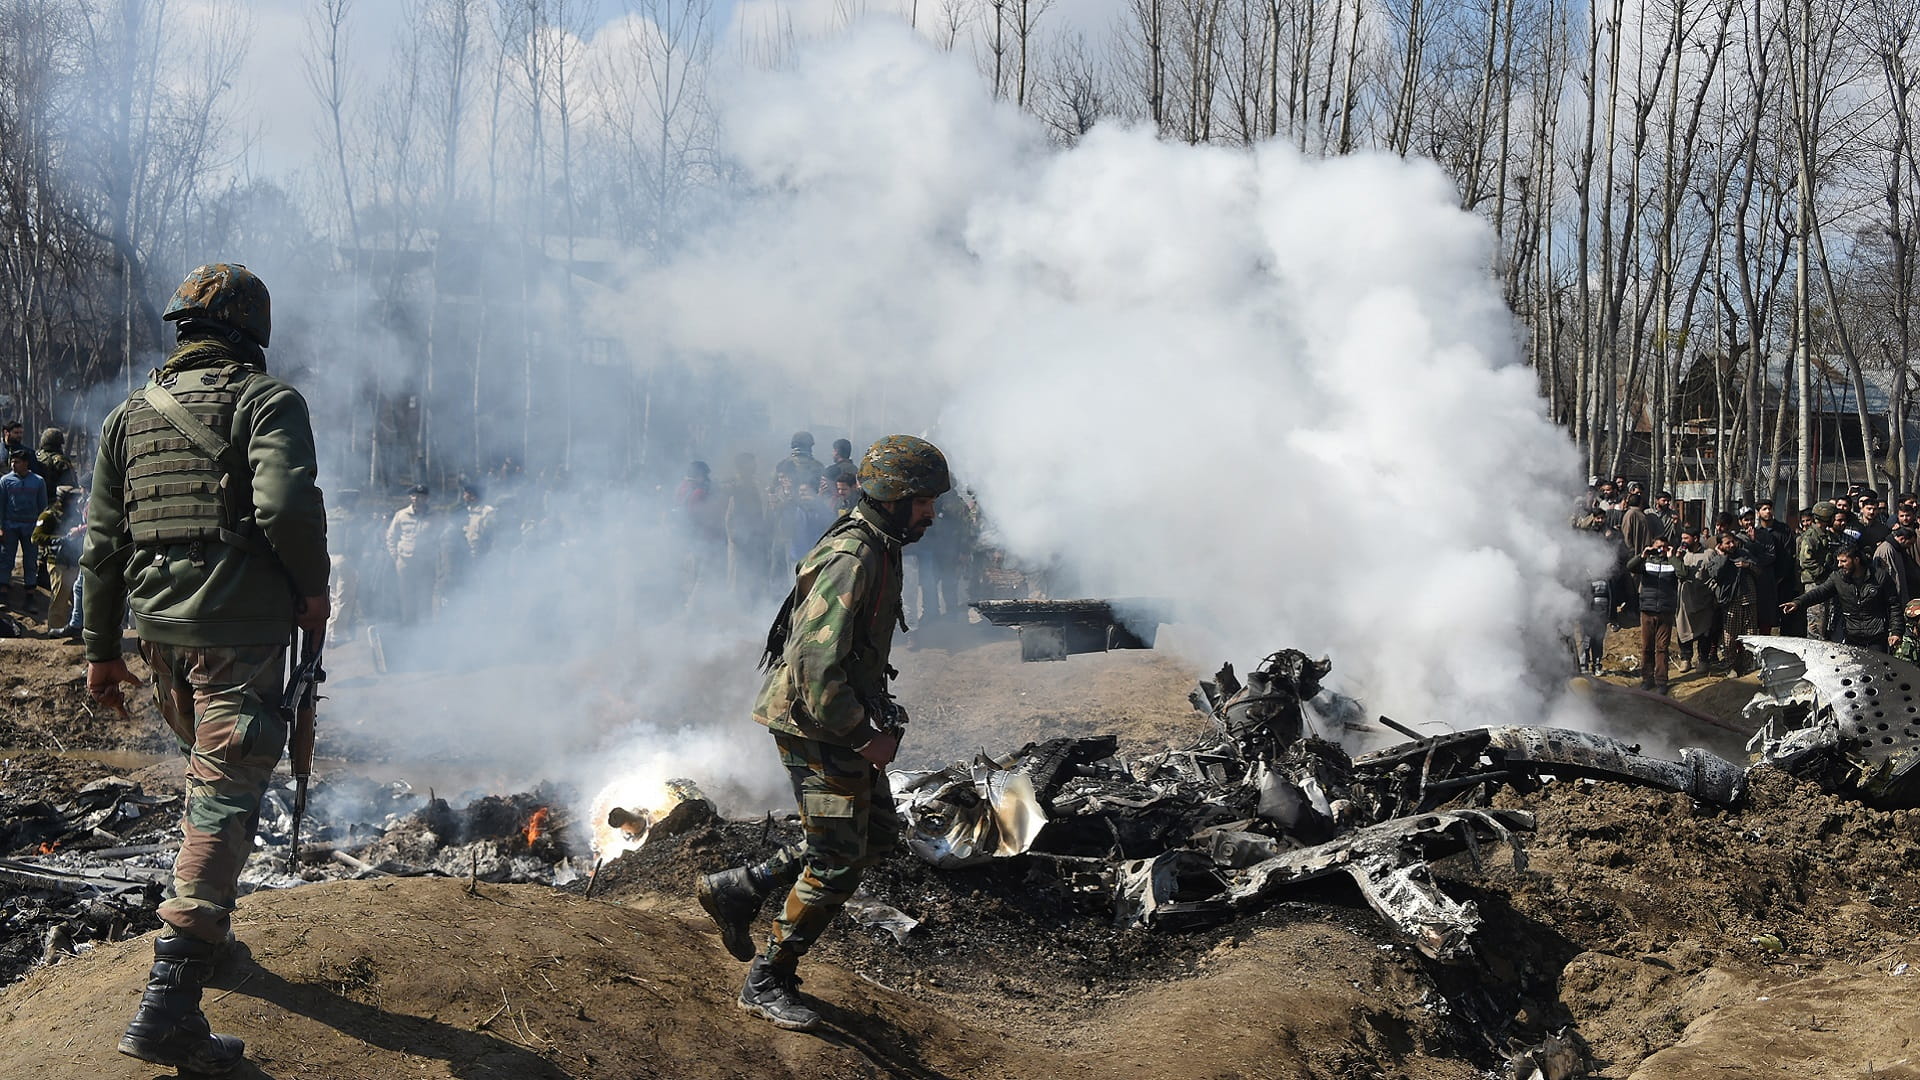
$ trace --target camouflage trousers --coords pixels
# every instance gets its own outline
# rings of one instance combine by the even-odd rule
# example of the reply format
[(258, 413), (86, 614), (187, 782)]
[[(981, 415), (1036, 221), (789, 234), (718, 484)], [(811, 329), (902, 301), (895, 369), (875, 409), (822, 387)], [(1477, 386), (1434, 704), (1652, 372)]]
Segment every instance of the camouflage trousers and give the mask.
[(790, 966), (813, 945), (856, 890), (865, 869), (886, 860), (899, 846), (903, 831), (884, 769), (875, 767), (850, 748), (776, 733), (774, 737), (790, 776), (805, 834), (802, 845), (782, 851), (760, 869), (774, 880), (785, 878), (796, 860), (800, 870), (774, 923), (765, 956), (775, 966)]
[(262, 799), (287, 743), (288, 726), (277, 706), (284, 669), (285, 645), (190, 648), (142, 641), (141, 651), (152, 671), (155, 697), (162, 715), (188, 755), (182, 846), (175, 861), (173, 895), (159, 905), (158, 917), (179, 932), (205, 941), (225, 941), (230, 913), (236, 904), (238, 878), (253, 845)]

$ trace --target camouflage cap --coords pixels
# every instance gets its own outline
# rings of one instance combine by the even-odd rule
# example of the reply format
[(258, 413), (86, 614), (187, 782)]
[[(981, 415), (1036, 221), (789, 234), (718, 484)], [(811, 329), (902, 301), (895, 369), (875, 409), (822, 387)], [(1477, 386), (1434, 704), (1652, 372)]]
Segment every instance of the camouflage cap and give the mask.
[(872, 445), (863, 457), (857, 473), (860, 490), (869, 498), (881, 502), (913, 497), (932, 498), (951, 490), (952, 485), (947, 461), (941, 451), (926, 440), (908, 435), (891, 435), (883, 438)]
[(1904, 612), (1905, 616), (1909, 619), (1920, 619), (1920, 597), (1907, 602)]
[(1815, 504), (1810, 511), (1811, 515), (1820, 521), (1830, 521), (1837, 515), (1837, 509), (1832, 502), (1824, 500)]
[(271, 324), (269, 292), (263, 282), (242, 264), (216, 263), (201, 266), (192, 271), (178, 288), (163, 315), (164, 320), (205, 320), (221, 324), (245, 335), (263, 348), (269, 345)]

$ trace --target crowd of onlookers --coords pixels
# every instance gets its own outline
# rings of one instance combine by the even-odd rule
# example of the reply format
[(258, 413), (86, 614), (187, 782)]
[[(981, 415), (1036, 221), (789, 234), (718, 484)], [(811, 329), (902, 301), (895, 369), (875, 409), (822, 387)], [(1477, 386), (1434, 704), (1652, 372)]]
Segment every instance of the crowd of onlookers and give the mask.
[[(751, 604), (769, 597), (778, 598), (790, 587), (795, 566), (839, 517), (851, 512), (860, 499), (855, 448), (847, 438), (832, 441), (827, 462), (814, 455), (815, 437), (801, 430), (790, 437), (788, 452), (765, 474), (752, 453), (737, 454), (731, 476), (716, 483), (706, 462), (693, 461), (674, 494), (672, 515), (687, 548), (687, 590), (690, 598), (721, 583), (740, 602)], [(961, 617), (981, 525), (977, 503), (967, 491), (955, 490), (937, 500), (935, 526), (906, 552), (915, 578), (905, 604), (919, 620)]]
[[(78, 565), (85, 532), (86, 493), (66, 452), (66, 432), (59, 428), (44, 429), (36, 450), (26, 447), (24, 424), (10, 420), (0, 427), (0, 458), (4, 458), (5, 471), (0, 478), (0, 606), (46, 618), (50, 635), (78, 640), (80, 625)], [(14, 566), (20, 567), (19, 584), (14, 583)], [(47, 589), (44, 605), (39, 589)]]
[[(337, 640), (368, 622), (410, 626), (435, 620), (443, 606), (481, 576), (482, 563), (497, 562), (496, 572), (518, 580), (554, 572), (551, 555), (581, 543), (604, 548), (609, 528), (627, 538), (615, 556), (628, 565), (601, 584), (639, 581), (635, 602), (654, 614), (709, 610), (722, 603), (749, 610), (772, 609), (791, 584), (795, 565), (840, 516), (851, 512), (860, 498), (854, 449), (849, 439), (834, 440), (826, 462), (815, 457), (812, 434), (795, 432), (786, 455), (766, 471), (751, 452), (735, 455), (731, 474), (717, 479), (706, 461), (692, 461), (672, 489), (580, 492), (562, 496), (552, 478), (526, 478), (510, 468), (486, 481), (501, 497), (491, 501), (479, 481), (457, 481), (458, 504), (439, 506), (427, 485), (413, 485), (399, 509), (367, 508), (356, 491), (331, 492), (328, 497), (333, 600), (329, 637)], [(970, 495), (955, 492), (939, 500), (937, 526), (909, 550), (908, 615), (918, 620), (963, 617), (979, 531), (977, 507)]]
[(1641, 688), (1665, 693), (1677, 658), (1678, 671), (1738, 669), (1747, 663), (1735, 640), (1750, 633), (1809, 636), (1920, 659), (1920, 496), (1906, 492), (1889, 500), (1864, 485), (1788, 514), (1779, 514), (1771, 498), (1708, 517), (1677, 502), (1670, 491), (1648, 493), (1641, 483), (1595, 478), (1575, 514), (1574, 527), (1597, 532), (1617, 548), (1613, 573), (1591, 583), (1589, 608), (1576, 633), (1582, 670), (1598, 673), (1604, 665), (1604, 636), (1609, 625), (1639, 625)]

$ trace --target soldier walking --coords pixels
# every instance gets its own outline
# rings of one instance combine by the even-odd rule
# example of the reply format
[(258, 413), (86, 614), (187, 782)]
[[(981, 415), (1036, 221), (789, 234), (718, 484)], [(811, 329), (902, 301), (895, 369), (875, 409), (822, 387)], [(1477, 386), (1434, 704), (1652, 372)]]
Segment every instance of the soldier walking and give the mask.
[(278, 707), (289, 639), (296, 625), (317, 635), (328, 618), (326, 524), (307, 403), (294, 388), (264, 372), (270, 329), (269, 294), (259, 279), (240, 264), (211, 264), (190, 273), (162, 316), (177, 324), (178, 345), (152, 379), (105, 418), (98, 449), (81, 572), (88, 690), (104, 706), (124, 712), (121, 684), (139, 684), (122, 659), (122, 620), (130, 607), (159, 710), (188, 755), (183, 841), (174, 865), (172, 894), (157, 910), (167, 929), (154, 942), (155, 959), (138, 1011), (118, 1045), (120, 1052), (157, 1064), (212, 1074), (231, 1072), (244, 1052), (238, 1037), (212, 1034), (200, 1007), (201, 991), (228, 947), (238, 876), (253, 845), (262, 797), (288, 739), (288, 724)]
[[(854, 893), (865, 869), (883, 861), (897, 848), (903, 832), (884, 767), (894, 759), (906, 715), (888, 693), (889, 659), (895, 627), (904, 628), (901, 605), (901, 548), (920, 539), (934, 522), (934, 500), (951, 487), (946, 459), (933, 445), (910, 435), (884, 438), (870, 448), (859, 467), (860, 503), (821, 537), (797, 567), (795, 585), (771, 628), (762, 665), (768, 672), (754, 710), (754, 720), (770, 729), (792, 783), (804, 830), (804, 842), (784, 848), (764, 862), (707, 876), (698, 885), (699, 900), (718, 925), (726, 948), (740, 961), (753, 961), (738, 999), (741, 1008), (786, 1029), (811, 1030), (821, 1019), (798, 993), (797, 963)], [(787, 893), (765, 949), (756, 956), (749, 928), (765, 897), (777, 888)]]

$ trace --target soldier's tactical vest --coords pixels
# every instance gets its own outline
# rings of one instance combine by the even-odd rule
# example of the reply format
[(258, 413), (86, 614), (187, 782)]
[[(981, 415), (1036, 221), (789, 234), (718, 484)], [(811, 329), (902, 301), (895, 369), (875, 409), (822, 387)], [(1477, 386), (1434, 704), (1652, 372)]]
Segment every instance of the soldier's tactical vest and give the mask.
[[(126, 450), (125, 493), (126, 519), (131, 539), (140, 546), (210, 540), (241, 547), (252, 547), (241, 531), (251, 528), (253, 511), (247, 467), (231, 446), (218, 456), (213, 451), (229, 441), (238, 399), (253, 371), (231, 363), (215, 368), (195, 369), (164, 376), (157, 373), (149, 386), (131, 394), (125, 413)], [(181, 427), (147, 399), (153, 385), (163, 386), (218, 441), (211, 445)]]

